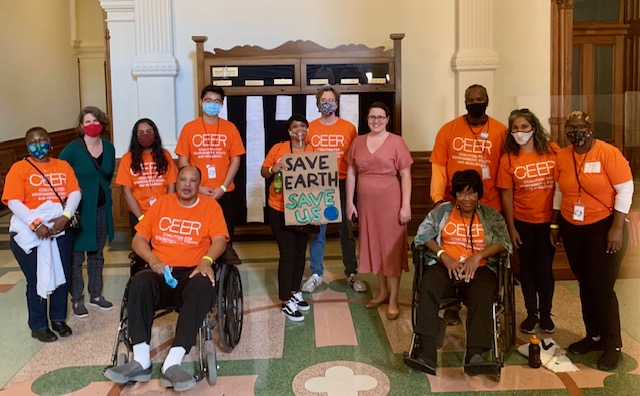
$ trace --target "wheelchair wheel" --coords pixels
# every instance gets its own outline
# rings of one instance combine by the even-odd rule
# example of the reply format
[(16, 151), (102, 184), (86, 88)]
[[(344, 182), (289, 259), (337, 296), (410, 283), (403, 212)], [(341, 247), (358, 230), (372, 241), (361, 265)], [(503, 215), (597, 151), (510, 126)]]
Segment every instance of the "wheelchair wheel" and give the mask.
[(206, 356), (206, 365), (205, 367), (207, 375), (207, 379), (210, 386), (215, 385), (217, 381), (217, 361), (215, 353), (209, 352)]
[(238, 343), (241, 335), (243, 322), (243, 291), (239, 270), (234, 266), (223, 265), (220, 272), (221, 276), (218, 285), (218, 322), (221, 339), (222, 349), (227, 353), (231, 352)]

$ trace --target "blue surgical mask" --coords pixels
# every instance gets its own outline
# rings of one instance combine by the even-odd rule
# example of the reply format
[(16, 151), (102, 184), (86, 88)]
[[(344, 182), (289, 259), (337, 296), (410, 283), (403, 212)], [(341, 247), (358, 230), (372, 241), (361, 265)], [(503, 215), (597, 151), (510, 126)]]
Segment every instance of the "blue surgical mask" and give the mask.
[(51, 147), (50, 145), (50, 141), (47, 141), (43, 143), (39, 143), (31, 144), (27, 145), (27, 148), (30, 154), (39, 159), (43, 159), (50, 151)]
[(218, 115), (222, 107), (222, 105), (221, 104), (210, 102), (212, 103), (204, 102), (202, 106), (203, 108), (204, 113), (210, 116), (214, 116)]

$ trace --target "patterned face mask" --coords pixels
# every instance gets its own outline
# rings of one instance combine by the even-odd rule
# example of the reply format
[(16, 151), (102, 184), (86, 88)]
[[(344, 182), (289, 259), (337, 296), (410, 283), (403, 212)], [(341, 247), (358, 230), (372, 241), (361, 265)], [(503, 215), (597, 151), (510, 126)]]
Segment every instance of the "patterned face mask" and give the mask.
[(333, 102), (323, 102), (325, 103), (320, 103), (319, 107), (319, 111), (324, 115), (331, 115), (335, 113), (337, 109), (337, 103)]
[(590, 136), (589, 130), (585, 131), (577, 130), (575, 131), (567, 132), (566, 135), (571, 144), (575, 146), (580, 147), (584, 146), (586, 142)]
[(27, 148), (30, 154), (32, 154), (35, 158), (40, 159), (44, 158), (50, 151), (51, 146), (50, 145), (50, 140), (47, 141), (43, 143), (39, 143), (31, 144), (27, 145)]

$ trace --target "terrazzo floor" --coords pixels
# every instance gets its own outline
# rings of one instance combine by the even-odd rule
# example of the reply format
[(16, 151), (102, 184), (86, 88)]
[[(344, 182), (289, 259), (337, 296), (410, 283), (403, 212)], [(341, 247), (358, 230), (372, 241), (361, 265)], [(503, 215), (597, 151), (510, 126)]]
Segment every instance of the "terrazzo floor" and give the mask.
[[(371, 297), (371, 291), (360, 294), (349, 289), (344, 278), (338, 240), (328, 240), (326, 255), (324, 284), (317, 292), (306, 296), (312, 307), (301, 323), (288, 322), (280, 312), (277, 297), (277, 248), (274, 242), (244, 242), (234, 244), (244, 263), (239, 267), (244, 291), (244, 325), (240, 343), (231, 353), (217, 352), (219, 363), (218, 382), (210, 387), (206, 380), (200, 381), (196, 388), (184, 393), (191, 395), (418, 395), (433, 394), (462, 395), (479, 393), (505, 395), (640, 395), (640, 279), (620, 279), (616, 287), (621, 307), (624, 358), (619, 368), (611, 373), (596, 370), (597, 353), (571, 357), (581, 371), (557, 375), (543, 368), (534, 370), (527, 366), (527, 360), (515, 351), (508, 353), (499, 383), (487, 376), (467, 377), (462, 368), (465, 333), (462, 325), (448, 327), (444, 347), (440, 350), (437, 377), (414, 371), (403, 364), (402, 353), (409, 349), (411, 338), (410, 300), (413, 271), (403, 276), (401, 287), (401, 317), (394, 322), (385, 318), (386, 306), (368, 310), (363, 306)], [(85, 320), (70, 316), (67, 322), (74, 331), (73, 336), (45, 345), (31, 338), (28, 330), (24, 278), (10, 251), (0, 249), (0, 396), (17, 395), (158, 395), (174, 393), (159, 386), (159, 370), (173, 337), (175, 313), (156, 320), (152, 340), (154, 375), (148, 383), (116, 385), (102, 377), (102, 371), (110, 362), (119, 314), (119, 306), (128, 275), (128, 251), (106, 251), (105, 284), (104, 295), (116, 305), (112, 311), (101, 311), (88, 306), (90, 314)], [(557, 330), (552, 336), (558, 345), (565, 347), (584, 336), (576, 281), (563, 281), (556, 284), (553, 312)], [(517, 324), (526, 316), (520, 289), (516, 287)], [(194, 349), (184, 360), (190, 369), (197, 358)], [(363, 279), (374, 289), (376, 283), (372, 275), (362, 275)], [(517, 332), (517, 344), (527, 343), (528, 337)]]

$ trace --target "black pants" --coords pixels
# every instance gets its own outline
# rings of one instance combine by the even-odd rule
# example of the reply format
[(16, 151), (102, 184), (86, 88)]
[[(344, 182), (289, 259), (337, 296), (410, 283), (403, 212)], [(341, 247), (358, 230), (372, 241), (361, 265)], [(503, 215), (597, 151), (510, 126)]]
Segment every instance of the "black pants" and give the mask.
[(188, 353), (195, 343), (198, 330), (201, 326), (206, 313), (211, 310), (215, 299), (214, 287), (209, 279), (199, 274), (190, 279), (189, 276), (195, 267), (188, 268), (177, 268), (173, 269), (173, 275), (178, 281), (178, 286), (172, 290), (165, 282), (163, 275), (158, 274), (149, 269), (142, 270), (135, 275), (128, 290), (128, 324), (133, 345), (143, 342), (150, 343), (152, 326), (155, 310), (161, 307), (173, 306), (180, 309), (173, 346), (183, 346)]
[(234, 234), (236, 222), (236, 208), (234, 200), (235, 191), (236, 190), (224, 193), (218, 200), (218, 202), (222, 209), (230, 239), (229, 244), (232, 244), (234, 240)]
[(269, 223), (277, 242), (279, 250), (279, 265), (278, 269), (279, 297), (281, 301), (286, 301), (290, 299), (292, 291), (299, 291), (304, 271), (307, 244), (309, 239), (309, 235), (305, 233), (293, 231), (292, 228), (285, 226), (284, 212), (280, 212), (268, 206), (267, 214)]
[(613, 222), (613, 215), (594, 224), (576, 226), (568, 222), (563, 218), (560, 219), (560, 231), (564, 247), (573, 273), (578, 278), (583, 319), (588, 337), (601, 336), (606, 349), (618, 348), (622, 346), (618, 300), (614, 288), (620, 265), (627, 247), (628, 238), (626, 226), (624, 227), (623, 246), (616, 254), (606, 254), (608, 232)]
[(523, 243), (516, 249), (519, 259), (522, 290), (525, 304), (528, 314), (536, 314), (547, 315), (551, 313), (555, 282), (552, 270), (552, 265), (555, 252), (555, 248), (550, 241), (550, 223), (543, 223), (537, 224), (525, 222), (514, 219), (515, 226)]
[[(497, 287), (497, 277), (488, 267), (484, 266), (477, 269), (474, 277), (470, 283), (460, 286), (460, 296), (465, 299), (468, 310), (467, 323), (467, 349), (474, 347), (485, 349), (490, 349), (493, 343), (492, 332), (492, 305), (496, 295)], [(444, 327), (443, 319), (438, 316), (441, 299), (455, 296), (455, 289), (444, 264), (438, 263), (426, 268), (421, 280), (419, 304), (417, 314), (415, 332), (421, 335), (428, 342), (435, 344), (440, 332)]]

